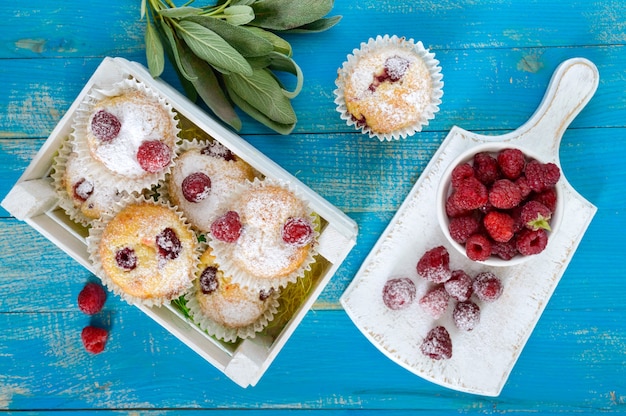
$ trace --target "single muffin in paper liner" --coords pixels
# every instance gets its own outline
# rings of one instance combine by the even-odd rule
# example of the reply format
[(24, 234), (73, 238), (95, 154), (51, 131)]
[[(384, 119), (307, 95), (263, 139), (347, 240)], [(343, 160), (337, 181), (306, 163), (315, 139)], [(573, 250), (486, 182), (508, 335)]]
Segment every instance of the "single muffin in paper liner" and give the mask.
[(208, 232), (211, 224), (216, 217), (218, 208), (229, 196), (235, 186), (246, 181), (250, 181), (261, 175), (247, 163), (217, 141), (195, 140), (186, 141), (179, 147), (175, 165), (167, 176), (163, 186), (159, 190), (161, 198), (168, 199), (172, 204), (180, 209), (193, 227), (201, 232)]
[(253, 337), (265, 328), (272, 319), (279, 305), (279, 290), (272, 289), (268, 291), (248, 288), (232, 282), (230, 278), (226, 276), (215, 261), (211, 248), (207, 247), (201, 256), (199, 269), (192, 290), (185, 294), (186, 306), (192, 319), (205, 331), (216, 338), (229, 342)]
[(80, 161), (102, 181), (113, 183), (118, 190), (130, 192), (140, 192), (153, 186), (163, 180), (174, 164), (179, 131), (176, 113), (168, 102), (144, 84), (133, 79), (127, 79), (106, 87), (93, 88), (78, 108), (72, 125), (74, 145)]
[(267, 179), (256, 179), (238, 186), (220, 209), (220, 215), (211, 226), (209, 242), (218, 263), (226, 275), (231, 276), (233, 282), (255, 289), (279, 289), (296, 280), (315, 262), (318, 246), (317, 216), (311, 210), (307, 201), (286, 183), (280, 181)]
[(425, 49), (421, 41), (386, 35), (370, 39), (352, 52), (339, 70), (336, 80), (335, 103), (342, 119), (358, 130), (382, 141), (404, 138), (422, 130), (439, 110), (443, 93), (442, 75), (438, 60), (434, 59), (434, 54)]
[(53, 170), (51, 175), (55, 189), (59, 197), (59, 205), (68, 215), (74, 221), (82, 225), (87, 226), (109, 209), (111, 205), (119, 201), (128, 194), (121, 192), (109, 183), (99, 181), (87, 167), (79, 161), (77, 153), (73, 151), (72, 142), (68, 139), (62, 145), (53, 160)]
[(139, 196), (131, 196), (114, 205), (113, 209), (92, 224), (87, 239), (87, 248), (96, 273), (106, 286), (129, 303), (156, 306), (168, 303), (173, 299), (180, 297), (190, 289), (198, 267), (199, 245), (195, 234), (180, 212), (165, 202), (158, 202)]

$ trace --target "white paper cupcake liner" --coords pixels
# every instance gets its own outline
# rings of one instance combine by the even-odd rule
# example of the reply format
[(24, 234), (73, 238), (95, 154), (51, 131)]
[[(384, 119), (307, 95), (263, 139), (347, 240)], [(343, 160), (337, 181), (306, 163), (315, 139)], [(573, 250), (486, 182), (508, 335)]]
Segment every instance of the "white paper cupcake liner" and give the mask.
[[(358, 49), (354, 49), (338, 71), (338, 76), (335, 83), (337, 87), (334, 92), (336, 108), (340, 115), (341, 119), (345, 120), (348, 126), (353, 126), (358, 130), (370, 137), (375, 137), (382, 141), (389, 141), (404, 138), (422, 130), (439, 110), (443, 93), (443, 86), (441, 70), (439, 63), (434, 54), (425, 49), (421, 41), (416, 42), (412, 39), (401, 38), (397, 36), (380, 35), (375, 38), (370, 38), (367, 43), (363, 42)], [(346, 84), (345, 80), (355, 69), (361, 58), (369, 54), (387, 51), (391, 48), (405, 50), (423, 61), (429, 73), (431, 93), (428, 100), (416, 121), (410, 125), (388, 132), (376, 132), (369, 126), (356, 120), (347, 108), (345, 92)], [(372, 80), (375, 75), (371, 73)]]
[[(260, 234), (259, 227), (249, 224), (243, 224), (240, 238), (234, 243), (229, 243), (218, 240), (209, 233), (209, 244), (218, 263), (226, 275), (231, 276), (232, 282), (255, 289), (263, 289), (268, 290), (272, 288), (279, 289), (303, 276), (306, 271), (310, 270), (317, 254), (319, 233), (315, 226), (317, 218), (310, 208), (308, 202), (290, 185), (281, 181), (266, 179), (256, 179), (252, 182), (248, 182), (239, 186), (234, 190), (229, 200), (225, 202), (219, 210), (221, 214), (233, 210), (237, 211), (240, 198), (247, 192), (251, 192), (264, 187), (275, 186), (288, 191), (300, 202), (297, 212), (293, 212), (293, 217), (307, 218), (311, 223), (313, 230), (313, 238), (310, 244), (302, 262), (290, 272), (273, 274), (267, 271), (275, 269), (275, 264), (271, 261), (279, 257), (280, 249), (274, 252), (276, 240), (282, 238), (279, 232), (269, 233), (266, 229), (263, 235), (263, 241), (269, 241), (273, 244), (260, 243), (252, 238)], [(260, 262), (253, 272), (251, 265), (244, 266), (243, 263), (249, 263), (245, 258), (242, 262), (243, 257), (249, 258), (253, 257)], [(274, 255), (265, 258), (264, 254)]]
[[(198, 262), (200, 246), (198, 243), (196, 235), (192, 230), (182, 213), (164, 201), (155, 201), (146, 197), (133, 194), (114, 204), (109, 211), (104, 214), (97, 220), (93, 222), (86, 240), (90, 260), (95, 270), (95, 274), (99, 277), (105, 286), (128, 303), (136, 305), (153, 306), (159, 306), (170, 303), (171, 300), (176, 299), (185, 294), (192, 287), (192, 283), (198, 271)], [(146, 204), (159, 205), (167, 208), (176, 214), (184, 228), (192, 234), (193, 238), (193, 244), (191, 256), (193, 260), (190, 267), (188, 280), (181, 282), (180, 287), (166, 296), (156, 297), (142, 297), (134, 296), (125, 292), (105, 271), (102, 265), (102, 261), (99, 251), (99, 245), (104, 231), (107, 225), (118, 213), (131, 204)]]
[[(180, 142), (177, 115), (170, 103), (146, 85), (134, 79), (126, 79), (111, 85), (102, 85), (93, 88), (78, 108), (72, 126), (72, 134), (75, 150), (81, 159), (100, 181), (111, 183), (120, 191), (125, 191), (129, 193), (136, 192), (140, 193), (154, 186), (163, 180), (174, 164), (177, 151), (177, 147)], [(168, 115), (171, 128), (168, 136), (172, 136), (172, 141), (166, 144), (170, 147), (172, 160), (169, 166), (156, 173), (142, 171), (129, 174), (112, 170), (94, 156), (87, 138), (88, 125), (91, 114), (102, 100), (131, 92), (140, 92), (148, 101), (153, 101), (163, 108)]]

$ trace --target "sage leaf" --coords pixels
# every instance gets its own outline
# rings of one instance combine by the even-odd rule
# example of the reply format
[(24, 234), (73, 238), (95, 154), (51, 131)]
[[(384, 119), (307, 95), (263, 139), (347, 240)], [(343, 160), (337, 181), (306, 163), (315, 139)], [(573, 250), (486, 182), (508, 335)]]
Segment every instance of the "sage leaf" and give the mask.
[[(196, 102), (198, 95), (192, 83), (184, 76), (179, 67), (176, 63), (177, 58), (174, 57), (174, 52), (172, 46), (166, 38), (167, 42), (163, 42), (165, 51), (167, 55), (169, 60), (173, 65), (173, 67), (183, 88), (186, 95), (192, 102)], [(161, 34), (165, 37), (165, 33), (161, 30)]]
[(171, 48), (171, 57), (173, 57), (177, 67), (180, 73), (183, 77), (189, 81), (194, 81), (196, 77), (191, 75), (186, 72), (184, 67), (181, 63), (177, 45), (178, 41), (175, 36), (173, 31), (168, 24), (164, 23), (161, 26), (161, 28), (165, 34)]
[(178, 32), (189, 47), (198, 57), (217, 67), (222, 68), (227, 71), (244, 75), (252, 76), (252, 69), (244, 57), (231, 46), (221, 37), (211, 30), (199, 24), (189, 20), (183, 20), (178, 23)]
[(223, 121), (238, 131), (241, 129), (241, 122), (221, 87), (217, 78), (213, 70), (208, 63), (194, 55), (189, 49), (184, 46), (180, 48), (180, 60), (187, 73), (194, 75), (196, 78), (192, 83), (198, 94), (213, 113)]
[(202, 10), (194, 7), (182, 6), (183, 7), (169, 8), (161, 9), (158, 13), (163, 17), (173, 18), (174, 19), (178, 19), (202, 13)]
[(280, 134), (287, 135), (291, 133), (295, 127), (296, 122), (285, 124), (275, 122), (253, 107), (231, 90), (229, 90), (229, 96), (235, 105), (254, 119)]
[(290, 124), (296, 122), (296, 116), (289, 99), (284, 95), (282, 87), (268, 69), (254, 69), (252, 76), (243, 76), (239, 74), (232, 74), (224, 76), (225, 85), (229, 91), (232, 91), (253, 107), (272, 120), (281, 124)]
[(146, 0), (141, 0), (140, 9), (140, 18), (142, 21), (146, 14)]
[(310, 0), (306, 1), (298, 0), (262, 0), (251, 4), (255, 14), (255, 19), (249, 24), (273, 30), (287, 30), (302, 26), (320, 19), (326, 15), (331, 11), (333, 4), (333, 0)]
[(258, 27), (250, 26), (245, 26), (245, 29), (249, 31), (259, 37), (263, 38), (271, 43), (274, 51), (281, 53), (288, 56), (292, 56), (292, 49), (290, 44), (285, 40), (272, 32), (263, 29)]
[(157, 77), (161, 75), (164, 69), (165, 61), (163, 45), (156, 29), (148, 19), (145, 34), (146, 57), (149, 70), (152, 77)]
[(230, 24), (236, 26), (244, 25), (252, 21), (255, 17), (253, 9), (247, 5), (236, 5), (225, 8), (223, 12), (226, 20)]
[(313, 22), (291, 29), (284, 31), (283, 33), (305, 34), (308, 33), (316, 33), (325, 31), (331, 28), (337, 24), (342, 18), (342, 16), (334, 16), (332, 17), (319, 19)]
[(284, 55), (276, 53), (272, 53), (270, 56), (270, 63), (269, 68), (274, 70), (288, 72), (296, 76), (296, 85), (293, 91), (289, 91), (283, 88), (283, 94), (290, 99), (295, 98), (300, 93), (303, 86), (304, 79), (303, 74), (300, 68), (293, 59)]
[(193, 16), (185, 19), (201, 25), (217, 34), (221, 37), (240, 53), (243, 57), (253, 57), (266, 55), (273, 50), (273, 46), (271, 42), (263, 37), (259, 36), (243, 27), (238, 26), (234, 26), (224, 21), (208, 16)]
[(234, 0), (229, 4), (234, 5), (244, 5), (249, 6), (253, 4), (256, 0)]

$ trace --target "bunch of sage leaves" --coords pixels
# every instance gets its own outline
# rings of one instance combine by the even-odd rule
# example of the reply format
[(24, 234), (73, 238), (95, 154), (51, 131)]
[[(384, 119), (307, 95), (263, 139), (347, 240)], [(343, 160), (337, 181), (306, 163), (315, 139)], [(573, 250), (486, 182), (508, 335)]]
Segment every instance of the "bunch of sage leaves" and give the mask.
[[(280, 134), (292, 133), (297, 121), (297, 117), (290, 101), (300, 93), (303, 86), (303, 73), (293, 58), (291, 45), (281, 35), (285, 33), (313, 33), (327, 30), (339, 22), (341, 16), (326, 17), (333, 7), (333, 0), (220, 0), (212, 6), (192, 7), (193, 0), (179, 7), (168, 0), (142, 0), (141, 15), (147, 21), (145, 35), (146, 55), (149, 71), (154, 78), (160, 76), (165, 68), (165, 55), (173, 65), (187, 96), (194, 102), (200, 97), (217, 117), (238, 131), (243, 126), (235, 110), (236, 106), (254, 119)], [(279, 78), (278, 71), (296, 77), (295, 85), (290, 91)]]

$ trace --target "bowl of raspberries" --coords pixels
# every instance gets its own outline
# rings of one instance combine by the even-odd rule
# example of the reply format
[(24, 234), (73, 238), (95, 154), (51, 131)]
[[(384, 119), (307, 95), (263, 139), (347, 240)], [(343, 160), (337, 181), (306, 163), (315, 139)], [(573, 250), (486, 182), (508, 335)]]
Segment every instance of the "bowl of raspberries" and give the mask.
[(509, 266), (521, 263), (544, 251), (551, 235), (557, 231), (560, 222), (562, 207), (557, 183), (561, 177), (560, 167), (555, 163), (541, 160), (524, 149), (516, 147), (507, 142), (481, 144), (468, 150), (455, 159), (444, 173), (437, 192), (438, 220), (444, 234), (454, 248), (471, 260), (494, 266)]

